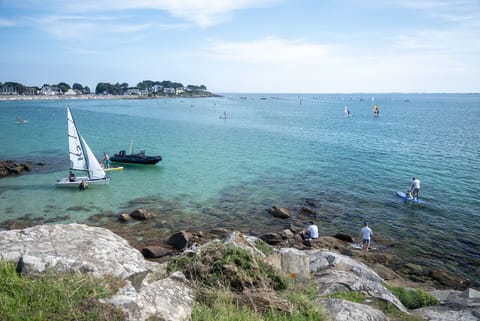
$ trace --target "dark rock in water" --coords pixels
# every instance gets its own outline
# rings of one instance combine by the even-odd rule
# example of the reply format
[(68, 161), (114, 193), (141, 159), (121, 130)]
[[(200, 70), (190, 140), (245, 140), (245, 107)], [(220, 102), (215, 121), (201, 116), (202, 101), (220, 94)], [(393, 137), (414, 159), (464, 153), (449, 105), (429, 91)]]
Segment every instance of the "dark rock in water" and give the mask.
[(19, 175), (23, 173), (25, 171), (30, 171), (31, 169), (31, 165), (27, 163), (17, 163), (11, 160), (0, 160), (0, 177), (4, 177), (12, 175)]
[(142, 220), (146, 220), (155, 217), (155, 214), (147, 210), (142, 208), (143, 209), (138, 209), (129, 214), (131, 215), (130, 216), (135, 219)]
[(453, 274), (443, 270), (431, 270), (430, 272), (430, 276), (435, 280), (447, 287), (455, 289), (465, 289), (468, 285), (469, 281), (465, 279), (458, 275)]
[(130, 221), (132, 218), (130, 214), (126, 213), (123, 213), (119, 215), (119, 221), (124, 222)]
[(173, 254), (169, 249), (164, 248), (160, 246), (149, 246), (142, 249), (142, 253), (145, 258), (155, 258), (174, 255)]
[(334, 237), (340, 240), (346, 241), (347, 242), (352, 243), (354, 242), (353, 237), (347, 234), (342, 233), (338, 233), (334, 235)]
[(283, 208), (279, 208), (275, 205), (270, 208), (266, 210), (275, 217), (282, 218), (290, 218), (291, 216), (290, 211), (287, 209)]
[(299, 213), (302, 215), (312, 217), (316, 217), (318, 216), (318, 212), (314, 210), (304, 206), (302, 206)]
[(184, 231), (180, 231), (171, 236), (167, 241), (167, 245), (168, 244), (172, 246), (179, 250), (182, 250), (186, 248), (191, 244), (192, 234), (188, 232)]

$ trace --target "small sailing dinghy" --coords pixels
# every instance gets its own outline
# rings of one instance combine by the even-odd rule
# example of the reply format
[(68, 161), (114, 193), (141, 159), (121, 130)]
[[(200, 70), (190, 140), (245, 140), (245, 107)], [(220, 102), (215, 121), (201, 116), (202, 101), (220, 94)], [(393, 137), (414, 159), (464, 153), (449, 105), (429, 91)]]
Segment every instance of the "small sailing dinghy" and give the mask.
[[(69, 146), (70, 170), (70, 175), (57, 181), (55, 186), (75, 187), (79, 187), (82, 182), (85, 182), (89, 185), (107, 184), (110, 180), (96, 158), (84, 139), (79, 132), (74, 121), (69, 107), (67, 107), (68, 138)], [(86, 172), (87, 176), (75, 176), (72, 171), (81, 171)]]

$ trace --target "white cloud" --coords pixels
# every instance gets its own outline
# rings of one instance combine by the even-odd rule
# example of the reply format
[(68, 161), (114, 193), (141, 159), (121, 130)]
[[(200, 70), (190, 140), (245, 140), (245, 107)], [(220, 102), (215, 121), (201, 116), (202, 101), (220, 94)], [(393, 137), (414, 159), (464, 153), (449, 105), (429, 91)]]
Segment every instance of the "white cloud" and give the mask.
[(205, 50), (208, 56), (225, 60), (251, 63), (272, 64), (285, 63), (310, 64), (330, 58), (331, 50), (330, 46), (322, 44), (310, 43), (300, 40), (293, 40), (274, 37), (267, 37), (263, 39), (249, 42), (223, 42), (211, 41), (211, 46)]
[(165, 11), (176, 17), (184, 19), (202, 27), (206, 27), (221, 23), (230, 18), (232, 12), (247, 9), (264, 7), (279, 0), (204, 0), (200, 1), (196, 0), (139, 0), (135, 1), (127, 0), (106, 0), (102, 1), (94, 0), (85, 0), (80, 3), (70, 2), (64, 2), (61, 7), (70, 12), (109, 12), (129, 10), (152, 10)]

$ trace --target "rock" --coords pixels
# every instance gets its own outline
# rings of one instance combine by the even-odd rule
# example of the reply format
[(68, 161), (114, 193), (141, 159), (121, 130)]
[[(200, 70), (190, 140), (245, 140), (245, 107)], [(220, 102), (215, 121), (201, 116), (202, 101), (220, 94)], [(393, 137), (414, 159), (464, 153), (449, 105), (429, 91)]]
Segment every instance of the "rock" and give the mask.
[(282, 236), (278, 233), (268, 233), (261, 235), (260, 238), (267, 243), (273, 245), (277, 244), (283, 241), (283, 240)]
[(469, 281), (465, 279), (458, 275), (453, 274), (443, 270), (430, 270), (430, 275), (433, 279), (437, 281), (443, 285), (454, 289), (462, 289), (466, 287)]
[(325, 310), (331, 315), (334, 320), (339, 321), (350, 321), (354, 320), (357, 321), (390, 321), (384, 314), (384, 313), (367, 305), (365, 305), (345, 300), (337, 299), (319, 299), (317, 302), (324, 307)]
[(291, 216), (290, 212), (288, 209), (284, 208), (278, 208), (278, 207), (274, 205), (269, 209), (266, 210), (275, 217), (282, 218), (290, 218)]
[(131, 217), (138, 220), (145, 220), (150, 219), (155, 217), (155, 214), (145, 209), (138, 209), (129, 214)]
[(379, 274), (379, 275), (382, 279), (387, 280), (401, 279), (401, 277), (393, 271), (390, 269), (381, 264), (375, 264), (373, 267), (374, 271)]
[(154, 263), (146, 261), (141, 253), (129, 245), (127, 241), (107, 229), (91, 227), (80, 224), (60, 224), (56, 225), (40, 225), (22, 230), (0, 231), (0, 252), (2, 257), (17, 264), (21, 272), (26, 274), (43, 272), (50, 269), (60, 272), (80, 272), (93, 274), (94, 276), (111, 275), (125, 278), (132, 274), (151, 269)]
[(174, 255), (173, 254), (169, 249), (164, 248), (160, 246), (148, 246), (142, 249), (142, 253), (145, 258), (155, 258)]
[(300, 209), (299, 214), (302, 215), (310, 217), (317, 217), (318, 213), (316, 211), (304, 206), (303, 205)]
[(278, 234), (284, 239), (293, 239), (295, 236), (293, 232), (289, 229), (285, 229), (281, 231)]
[(167, 244), (168, 244), (174, 247), (179, 250), (182, 250), (188, 247), (191, 243), (192, 238), (192, 234), (188, 232), (184, 231), (181, 231), (174, 234), (167, 240)]
[(257, 239), (256, 237), (252, 236), (247, 236), (237, 231), (234, 231), (226, 237), (224, 238), (223, 243), (226, 244), (231, 244), (237, 247), (243, 248), (244, 249), (248, 251), (253, 255), (257, 257), (264, 258), (265, 258), (265, 254), (263, 252), (256, 248), (255, 243)]
[(17, 163), (11, 160), (0, 160), (0, 177), (3, 177), (11, 175), (18, 175), (22, 174), (22, 172), (31, 170), (31, 165), (28, 163)]
[(191, 320), (191, 313), (194, 300), (194, 294), (192, 289), (182, 274), (178, 272), (167, 278), (151, 282), (144, 281), (143, 286), (137, 291), (130, 283), (119, 291), (116, 295), (105, 301), (118, 307), (122, 308), (127, 315), (128, 320), (135, 321), (159, 320), (172, 321), (186, 321)]
[(334, 235), (334, 237), (340, 240), (345, 241), (351, 243), (353, 243), (354, 242), (353, 237), (347, 234), (342, 233), (338, 233)]
[(123, 213), (119, 215), (119, 221), (124, 222), (130, 221), (133, 218), (130, 216), (131, 215), (127, 213)]
[(292, 279), (296, 279), (302, 281), (309, 281), (311, 276), (309, 268), (309, 258), (304, 252), (297, 249), (291, 248), (283, 248), (275, 251), (265, 260), (270, 264), (283, 273), (287, 275)]

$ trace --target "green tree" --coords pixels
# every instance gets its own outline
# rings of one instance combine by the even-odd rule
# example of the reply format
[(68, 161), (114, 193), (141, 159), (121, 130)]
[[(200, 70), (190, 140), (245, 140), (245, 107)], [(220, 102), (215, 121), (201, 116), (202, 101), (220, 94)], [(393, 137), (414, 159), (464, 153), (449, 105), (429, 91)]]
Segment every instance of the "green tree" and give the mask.
[(75, 83), (72, 85), (72, 89), (77, 90), (83, 93), (84, 92), (84, 88), (81, 84), (77, 83)]
[(57, 86), (62, 92), (63, 93), (64, 93), (70, 89), (71, 88), (68, 84), (64, 82), (60, 82)]

